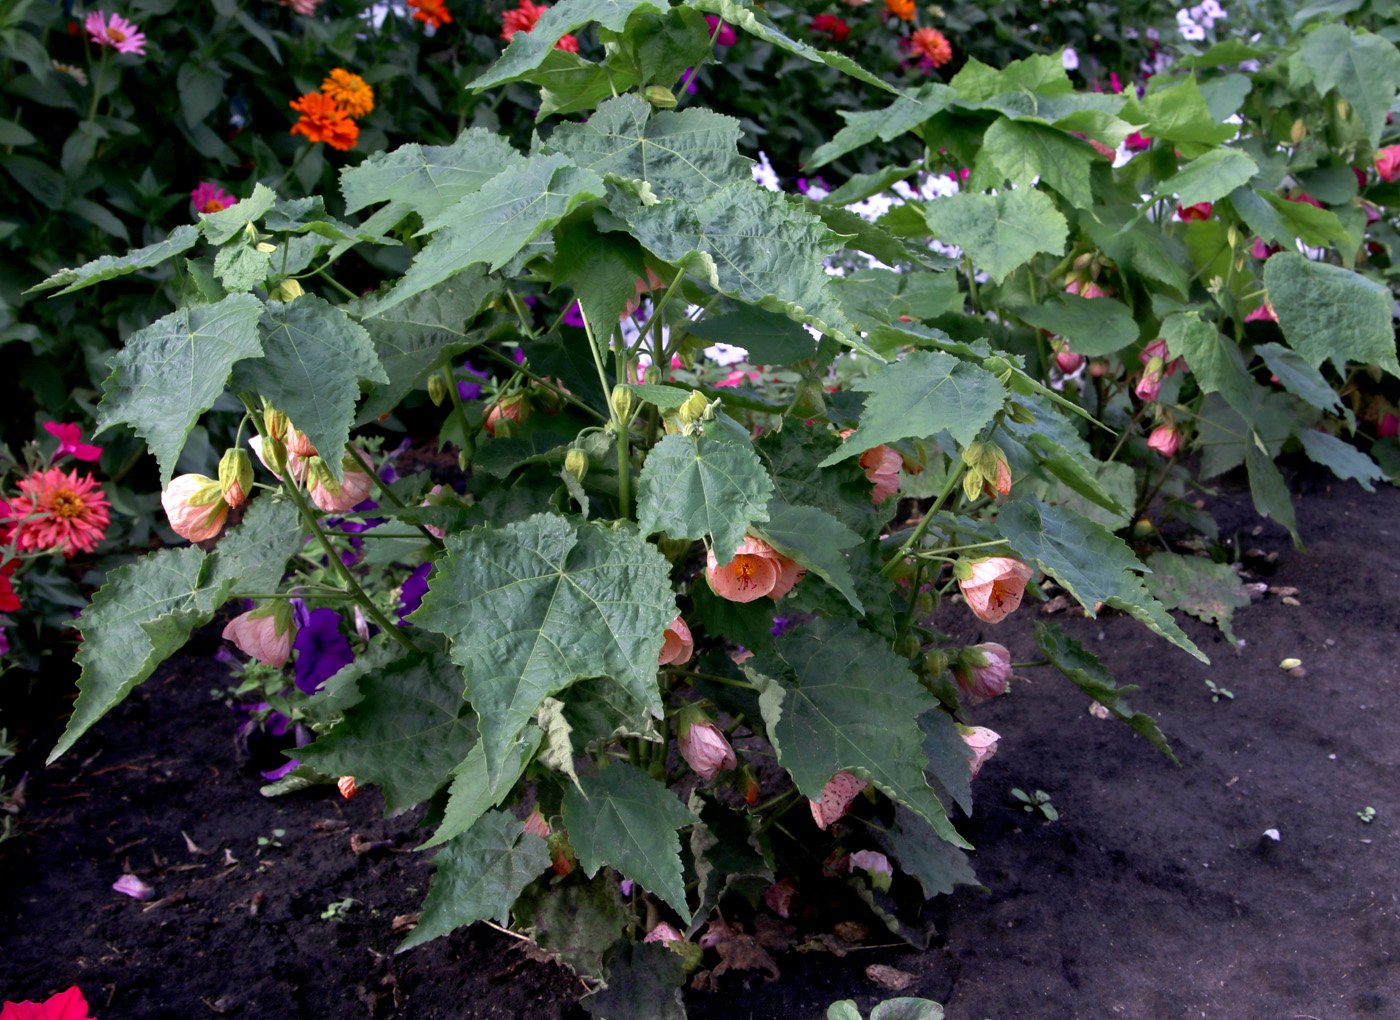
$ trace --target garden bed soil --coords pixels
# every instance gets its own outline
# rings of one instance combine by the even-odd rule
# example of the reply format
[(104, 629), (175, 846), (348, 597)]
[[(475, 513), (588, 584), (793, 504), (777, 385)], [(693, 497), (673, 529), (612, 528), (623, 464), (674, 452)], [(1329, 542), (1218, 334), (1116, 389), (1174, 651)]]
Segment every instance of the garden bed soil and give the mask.
[[(1210, 506), (1260, 581), (1298, 589), (1293, 606), (1274, 593), (1236, 615), (1237, 648), (1198, 620), (1181, 623), (1216, 663), (1208, 669), (1125, 617), (1053, 618), (1106, 662), (1120, 682), (1141, 685), (1132, 703), (1156, 716), (1182, 763), (1178, 768), (1123, 725), (1091, 716), (1086, 695), (1042, 669), (975, 715), (1003, 735), (1000, 749), (975, 782), (975, 816), (961, 821), (980, 881), (925, 908), (939, 931), (929, 952), (898, 948), (869, 915), (870, 938), (847, 955), (781, 953), (782, 980), (686, 993), (694, 1020), (805, 1020), (823, 1015), (832, 999), (855, 996), (863, 1006), (888, 996), (865, 975), (871, 963), (896, 968), (913, 979), (901, 993), (944, 1001), (950, 1020), (1363, 1018), (1400, 1016), (1400, 749), (1394, 729), (1400, 698), (1400, 489), (1375, 493), (1315, 480), (1300, 482), (1299, 521), (1310, 555), (1296, 553), (1281, 528), (1254, 518), (1246, 492), (1229, 489)], [(226, 1016), (274, 1020), (580, 1018), (580, 983), (564, 968), (532, 958), (524, 943), (480, 924), (396, 957), (395, 918), (416, 912), (432, 871), (412, 814), (387, 821), (373, 789), (348, 802), (320, 789), (268, 801), (256, 793), (269, 752), (244, 758), (234, 747), (235, 714), (209, 692), (228, 683), (209, 627), (51, 768), (43, 767), (72, 677), (50, 675), (32, 698), (12, 676), (1, 721), (29, 745), (7, 774), (27, 773), (20, 837), (0, 847), (0, 999), (37, 999), (78, 983), (99, 1020), (189, 1020)], [(938, 622), (962, 640), (999, 640), (1020, 660), (1035, 657), (1029, 629), (1044, 610), (1029, 603), (1001, 627), (982, 627), (961, 607), (944, 607)], [(1010, 789), (1046, 790), (1061, 817), (1053, 823), (1024, 812)], [(109, 888), (126, 867), (156, 887), (154, 900), (141, 904)], [(1278, 668), (1285, 657), (1301, 658), (1305, 676)], [(1235, 695), (1212, 702), (1206, 678)]]

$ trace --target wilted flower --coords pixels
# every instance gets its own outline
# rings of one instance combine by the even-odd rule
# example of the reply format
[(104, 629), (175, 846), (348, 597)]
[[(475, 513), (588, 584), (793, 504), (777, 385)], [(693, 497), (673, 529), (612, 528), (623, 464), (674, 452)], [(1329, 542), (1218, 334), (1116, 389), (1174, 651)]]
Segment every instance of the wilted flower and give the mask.
[(89, 1016), (89, 1006), (77, 985), (58, 993), (41, 1003), (28, 1000), (21, 1002), (5, 1001), (0, 1008), (0, 1020), (93, 1020)]
[(1400, 178), (1400, 145), (1394, 145), (1379, 150), (1375, 155), (1374, 160), (1378, 175), (1387, 182), (1393, 182)]
[(408, 6), (414, 9), (413, 18), (423, 22), (428, 26), (435, 29), (453, 20), (443, 0), (407, 0)]
[(304, 135), (312, 143), (324, 142), (336, 150), (347, 151), (356, 145), (360, 128), (335, 101), (319, 92), (313, 91), (289, 102), (289, 106), (302, 115), (288, 133)]
[(925, 63), (933, 67), (941, 67), (949, 62), (953, 55), (950, 43), (942, 33), (932, 27), (923, 27), (914, 31), (908, 41), (908, 45), (911, 51), (921, 56), (921, 64)]
[(955, 565), (955, 573), (969, 608), (980, 619), (989, 623), (998, 623), (1020, 606), (1026, 584), (1033, 574), (1032, 567), (1010, 557), (992, 557), (971, 562), (960, 558)]
[(108, 21), (102, 11), (95, 11), (87, 15), (84, 26), (92, 42), (102, 47), (116, 49), (119, 53), (144, 55), (146, 37), (134, 24), (118, 15), (113, 14)]
[(1148, 447), (1166, 457), (1172, 457), (1177, 453), (1181, 439), (1180, 433), (1174, 426), (1163, 425), (1156, 428), (1149, 437), (1147, 443)]
[(975, 778), (983, 764), (995, 754), (999, 734), (985, 727), (968, 727), (958, 726), (962, 738), (972, 753), (970, 765), (971, 776)]
[(853, 801), (869, 784), (848, 772), (840, 772), (833, 776), (826, 784), (820, 801), (808, 801), (814, 821), (820, 829), (825, 830), (832, 823), (844, 816)]
[(337, 784), (338, 790), (344, 799), (352, 799), (359, 791), (356, 781), (354, 776), (343, 776), (338, 779)]
[(684, 941), (684, 937), (681, 932), (667, 922), (659, 922), (643, 939), (643, 943), (659, 942)]
[(155, 891), (152, 887), (133, 874), (124, 874), (110, 887), (115, 891), (140, 901), (147, 901), (154, 897)]
[(1006, 692), (1012, 673), (1010, 652), (1004, 646), (990, 642), (963, 648), (951, 664), (952, 671), (959, 687), (971, 697), (980, 700), (1000, 696)]
[(73, 65), (61, 62), (57, 60), (52, 60), (51, 65), (54, 70), (68, 75), (74, 79), (79, 85), (85, 86), (89, 84), (89, 79), (85, 71)]
[(551, 828), (543, 816), (538, 806), (530, 813), (523, 825), (523, 832), (533, 834), (542, 838), (547, 838), (551, 833)]
[(197, 213), (202, 214), (220, 212), (237, 203), (237, 198), (226, 192), (217, 183), (205, 181), (200, 183), (190, 193), (192, 202)]
[(703, 780), (713, 779), (720, 771), (737, 768), (737, 758), (733, 749), (717, 725), (711, 721), (698, 709), (692, 707), (681, 711), (678, 724), (678, 748), (683, 758)]
[(665, 630), (663, 645), (659, 657), (658, 665), (680, 665), (689, 661), (693, 653), (693, 640), (688, 627), (678, 614)]
[(102, 453), (102, 447), (81, 443), (82, 431), (80, 425), (51, 422), (45, 422), (44, 427), (50, 434), (59, 439), (60, 443), (52, 458), (54, 462), (63, 456), (71, 454), (75, 459), (83, 461), (96, 461)]
[(766, 595), (777, 599), (788, 593), (805, 572), (791, 559), (778, 553), (762, 539), (746, 536), (728, 563), (721, 565), (712, 548), (707, 555), (707, 578), (714, 593), (728, 601), (749, 602)]
[(176, 477), (161, 495), (161, 502), (173, 530), (190, 541), (197, 542), (215, 537), (223, 528), (229, 508), (228, 504), (224, 499), (218, 482), (205, 476), (194, 474), (187, 474)]
[(372, 87), (360, 76), (341, 68), (333, 68), (321, 84), (321, 93), (339, 105), (350, 118), (358, 120), (368, 115), (374, 109), (374, 93)]
[(228, 623), (222, 633), (222, 637), (233, 642), (241, 651), (265, 665), (280, 668), (285, 664), (290, 654), (295, 633), (291, 610), (284, 599), (270, 601), (262, 607), (241, 614)]
[(109, 522), (109, 504), (92, 476), (48, 467), (18, 482), (23, 495), (15, 498), (10, 507), (10, 515), (19, 521), (13, 528), (12, 538), (19, 550), (61, 551), (70, 558), (78, 551), (93, 552), (104, 535)]

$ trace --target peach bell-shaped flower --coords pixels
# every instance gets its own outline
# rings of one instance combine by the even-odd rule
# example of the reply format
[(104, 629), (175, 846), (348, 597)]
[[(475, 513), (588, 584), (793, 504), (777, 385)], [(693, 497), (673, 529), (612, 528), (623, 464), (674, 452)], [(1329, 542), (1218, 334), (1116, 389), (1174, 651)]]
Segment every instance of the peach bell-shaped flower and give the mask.
[(221, 533), (230, 507), (223, 497), (218, 481), (201, 475), (186, 474), (176, 477), (161, 495), (161, 502), (173, 530), (191, 542), (198, 542), (213, 538)]
[(241, 651), (265, 665), (280, 668), (285, 664), (290, 654), (295, 634), (292, 611), (286, 599), (271, 600), (262, 606), (241, 614), (228, 623), (222, 633), (222, 637), (233, 642)]
[(659, 657), (658, 665), (680, 665), (688, 661), (693, 655), (693, 640), (688, 627), (679, 615), (665, 629), (663, 645)]
[(720, 771), (737, 768), (737, 758), (733, 749), (717, 725), (699, 709), (692, 706), (681, 711), (678, 720), (678, 746), (681, 756), (703, 780), (713, 779)]
[(1010, 652), (1003, 646), (996, 643), (985, 643), (963, 648), (951, 664), (951, 669), (960, 688), (971, 697), (979, 700), (993, 698), (1005, 693), (1012, 674)]
[(714, 593), (724, 599), (737, 602), (750, 602), (766, 595), (777, 600), (789, 592), (805, 572), (796, 562), (780, 554), (763, 540), (747, 535), (730, 560), (721, 565), (712, 548), (707, 555), (707, 578)]
[(954, 568), (961, 590), (970, 609), (980, 619), (989, 623), (999, 623), (1020, 606), (1026, 584), (1033, 575), (1032, 567), (1010, 557), (992, 557), (976, 561), (958, 560)]
[(997, 733), (986, 727), (966, 727), (959, 725), (958, 729), (971, 754), (970, 769), (971, 775), (974, 779), (980, 770), (981, 766), (995, 754), (1000, 737)]
[(342, 481), (337, 484), (322, 460), (318, 457), (308, 460), (309, 497), (317, 507), (327, 513), (345, 513), (369, 497), (373, 484), (373, 479), (363, 471), (358, 460), (348, 453), (342, 459)]
[(1150, 435), (1147, 442), (1149, 448), (1166, 457), (1171, 457), (1176, 454), (1180, 446), (1181, 434), (1175, 427), (1168, 425), (1163, 425), (1156, 428)]

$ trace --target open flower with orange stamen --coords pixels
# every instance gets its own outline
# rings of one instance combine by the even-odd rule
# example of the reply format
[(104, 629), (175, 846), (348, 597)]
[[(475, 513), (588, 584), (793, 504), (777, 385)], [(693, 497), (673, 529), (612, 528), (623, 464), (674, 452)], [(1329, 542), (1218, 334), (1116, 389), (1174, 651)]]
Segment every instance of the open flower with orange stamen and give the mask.
[(721, 564), (712, 548), (707, 555), (707, 576), (711, 588), (719, 597), (735, 602), (749, 602), (766, 595), (776, 600), (787, 594), (806, 572), (796, 562), (780, 554), (763, 540), (747, 535), (736, 552), (726, 563)]
[(18, 549), (62, 552), (70, 558), (78, 551), (93, 552), (104, 535), (109, 522), (109, 505), (92, 475), (51, 468), (38, 471), (18, 483), (23, 494), (11, 502), (12, 516), (19, 521), (14, 527), (13, 539)]
[(347, 116), (356, 120), (362, 119), (374, 109), (374, 93), (372, 87), (360, 76), (341, 68), (333, 68), (321, 84), (321, 92), (341, 107)]
[(431, 28), (437, 28), (452, 22), (452, 18), (443, 0), (407, 0), (408, 6), (414, 9), (413, 18), (421, 21)]
[(969, 608), (980, 619), (988, 623), (998, 623), (1021, 605), (1025, 587), (1033, 574), (1031, 566), (1009, 557), (991, 557), (971, 562), (961, 559), (955, 563), (954, 572)]
[(936, 68), (947, 64), (952, 58), (952, 48), (946, 37), (935, 28), (923, 27), (914, 31), (908, 42), (908, 47), (912, 52), (921, 56), (921, 65), (929, 65)]
[(203, 214), (223, 211), (237, 202), (236, 198), (223, 190), (221, 186), (213, 182), (204, 181), (191, 191), (191, 199), (197, 213)]
[(305, 135), (312, 143), (324, 142), (337, 150), (347, 151), (357, 143), (359, 128), (333, 99), (319, 92), (310, 92), (290, 102), (289, 106), (302, 114), (289, 133)]

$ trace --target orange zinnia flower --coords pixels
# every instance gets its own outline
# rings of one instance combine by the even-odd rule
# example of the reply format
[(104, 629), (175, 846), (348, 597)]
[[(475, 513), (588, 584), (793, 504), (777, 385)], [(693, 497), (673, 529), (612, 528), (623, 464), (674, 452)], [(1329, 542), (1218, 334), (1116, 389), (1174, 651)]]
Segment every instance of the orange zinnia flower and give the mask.
[(413, 18), (422, 21), (430, 27), (436, 28), (451, 22), (452, 18), (443, 0), (407, 0), (408, 6), (414, 8)]
[(71, 558), (77, 551), (94, 552), (109, 523), (108, 504), (92, 475), (51, 468), (39, 471), (18, 483), (24, 495), (14, 499), (11, 504), (12, 517), (20, 521), (13, 530), (13, 538), (19, 550), (39, 550), (61, 552)]
[(358, 120), (370, 113), (374, 107), (374, 95), (372, 87), (360, 76), (340, 68), (334, 68), (323, 81), (321, 87), (322, 93), (339, 105), (350, 118)]
[(914, 0), (885, 0), (886, 11), (902, 20), (911, 21), (915, 19), (915, 7)]
[[(926, 59), (935, 67), (940, 67), (949, 62), (953, 56), (951, 45), (943, 34), (937, 30), (929, 27), (924, 27), (913, 32), (910, 41), (911, 49)], [(912, 12), (912, 1), (909, 5)]]
[(312, 143), (323, 142), (338, 150), (345, 151), (353, 147), (358, 139), (359, 128), (335, 101), (319, 92), (311, 92), (289, 103), (290, 107), (300, 112), (302, 117), (295, 123), (289, 133), (305, 135)]

